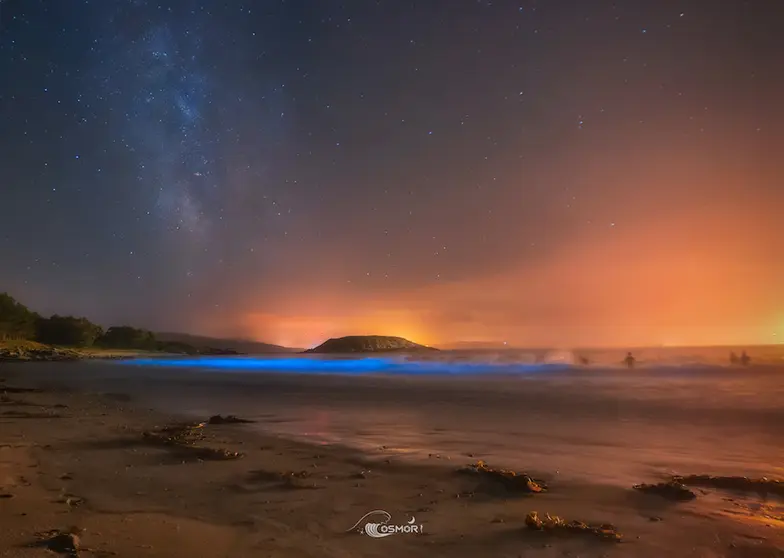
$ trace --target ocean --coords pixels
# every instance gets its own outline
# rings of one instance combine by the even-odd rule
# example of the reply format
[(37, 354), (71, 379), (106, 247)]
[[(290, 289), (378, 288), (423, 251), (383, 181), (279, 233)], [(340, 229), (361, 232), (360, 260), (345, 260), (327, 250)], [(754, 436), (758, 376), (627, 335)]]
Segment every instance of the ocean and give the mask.
[[(417, 355), (335, 357), (288, 355), (269, 357), (219, 357), (139, 360), (107, 365), (101, 364), (104, 374), (91, 376), (108, 390), (129, 392), (153, 406), (201, 417), (226, 412), (256, 420), (255, 428), (319, 444), (344, 444), (378, 454), (395, 454), (422, 460), (440, 459), (462, 463), (480, 458), (492, 463), (571, 479), (625, 485), (677, 473), (701, 473), (784, 477), (784, 346), (761, 347), (663, 348), (633, 350), (638, 365), (630, 371), (620, 363), (627, 351), (569, 350), (446, 351)], [(730, 366), (728, 356), (731, 351), (747, 350), (753, 361), (749, 367)], [(589, 365), (576, 364), (582, 356), (590, 361)]]

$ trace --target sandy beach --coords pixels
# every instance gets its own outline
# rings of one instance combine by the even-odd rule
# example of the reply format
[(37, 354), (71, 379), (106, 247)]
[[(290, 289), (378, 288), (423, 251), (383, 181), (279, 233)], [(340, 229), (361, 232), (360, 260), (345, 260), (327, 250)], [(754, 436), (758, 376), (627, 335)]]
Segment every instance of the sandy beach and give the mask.
[[(581, 420), (581, 408), (621, 424), (631, 417), (643, 423), (644, 405), (620, 402), (612, 410), (601, 404), (602, 389), (587, 390), (574, 401), (575, 417), (569, 428), (575, 439), (583, 434), (597, 451), (576, 444), (572, 461), (562, 460), (557, 451), (520, 457), (456, 438), (444, 453), (407, 452), (391, 435), (388, 449), (368, 435), (361, 445), (342, 429), (312, 435), (317, 428), (295, 428), (290, 416), (314, 407), (321, 413), (344, 405), (350, 417), (358, 416), (357, 401), (366, 401), (362, 413), (374, 409), (409, 429), (476, 432), (476, 423), (494, 424), (493, 410), (504, 420), (498, 393), (533, 393), (517, 405), (536, 428), (551, 433), (542, 423), (553, 384), (536, 382), (512, 388), (486, 381), (484, 393), (468, 380), (439, 386), (435, 380), (225, 374), (135, 368), (108, 363), (76, 362), (0, 366), (0, 557), (51, 556), (46, 537), (77, 532), (82, 555), (133, 557), (284, 557), (429, 556), (656, 557), (667, 556), (779, 558), (784, 555), (784, 499), (771, 495), (690, 486), (697, 498), (679, 503), (632, 489), (631, 482), (656, 483), (665, 477), (621, 465), (639, 451), (601, 445), (592, 430), (602, 427)], [(727, 415), (747, 436), (720, 425), (708, 446), (756, 448), (756, 468), (725, 457), (710, 470), (696, 470), (722, 454), (700, 456), (698, 447), (676, 472), (758, 476), (781, 472), (782, 445), (773, 443), (782, 427), (738, 408)], [(622, 542), (610, 542), (589, 532), (542, 532), (525, 527), (526, 515), (534, 510), (593, 525), (611, 524), (623, 535)], [(513, 491), (489, 479), (456, 471), (481, 459), (492, 466), (513, 468), (543, 482), (546, 492)], [(161, 443), (160, 432), (169, 425), (202, 423), (218, 411), (254, 421), (246, 424), (205, 424), (196, 447)], [(373, 509), (389, 512), (392, 525), (420, 525), (422, 533), (398, 533), (378, 540), (351, 528)], [(708, 404), (701, 415), (662, 417), (661, 428), (677, 439), (681, 422), (684, 432), (712, 414)], [(413, 408), (428, 406), (443, 419), (445, 425), (406, 422)], [(223, 460), (199, 447), (243, 454), (241, 458)], [(570, 451), (565, 440), (551, 437), (551, 450)], [(458, 402), (464, 416), (457, 416), (439, 401)], [(606, 470), (606, 475), (574, 474), (583, 459), (586, 471)], [(509, 445), (524, 446), (530, 442), (520, 433)], [(550, 468), (561, 459), (564, 470)]]

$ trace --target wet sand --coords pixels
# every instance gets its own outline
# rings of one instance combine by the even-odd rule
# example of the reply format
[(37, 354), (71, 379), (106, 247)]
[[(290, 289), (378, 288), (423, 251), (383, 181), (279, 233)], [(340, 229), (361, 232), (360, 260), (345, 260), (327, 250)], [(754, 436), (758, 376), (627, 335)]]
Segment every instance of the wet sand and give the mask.
[[(250, 417), (261, 422), (204, 426), (205, 446), (245, 453), (241, 460), (202, 461), (177, 448), (151, 443), (142, 433), (183, 420), (193, 421), (200, 404), (231, 414), (249, 410), (245, 401), (217, 388), (223, 386), (284, 401), (330, 401), (332, 406), (357, 398), (343, 379), (225, 377), (143, 373), (124, 368), (83, 368), (92, 362), (34, 368), (24, 365), (0, 366), (6, 388), (0, 408), (0, 556), (51, 556), (50, 551), (36, 544), (44, 531), (78, 528), (85, 555), (141, 557), (459, 556), (617, 556), (652, 557), (671, 556), (784, 557), (784, 502), (774, 497), (695, 488), (696, 500), (677, 503), (635, 491), (626, 483), (567, 474), (530, 463), (511, 463), (498, 455), (486, 455), (472, 446), (418, 460), (367, 445), (362, 452), (319, 437), (311, 441), (270, 434), (278, 410), (271, 405)], [(510, 493), (493, 483), (456, 473), (456, 468), (484, 458), (492, 465), (530, 469), (550, 487), (546, 494)], [(615, 544), (584, 533), (556, 535), (525, 529), (525, 515), (532, 510), (596, 524), (612, 523), (625, 537)], [(404, 524), (414, 516), (424, 534), (398, 534), (378, 540), (349, 530), (365, 513), (379, 509), (390, 512), (393, 524)], [(402, 392), (392, 384), (373, 379), (369, 405), (393, 409)], [(412, 404), (425, 404), (425, 386), (421, 384)], [(8, 387), (41, 387), (43, 392), (8, 391)], [(732, 438), (712, 440), (713, 445), (733, 444)], [(635, 482), (657, 482), (662, 479), (648, 476)], [(616, 448), (615, 459), (624, 460), (624, 451)], [(289, 472), (299, 473), (292, 480), (280, 475)], [(581, 425), (574, 423), (574, 436), (579, 437)]]

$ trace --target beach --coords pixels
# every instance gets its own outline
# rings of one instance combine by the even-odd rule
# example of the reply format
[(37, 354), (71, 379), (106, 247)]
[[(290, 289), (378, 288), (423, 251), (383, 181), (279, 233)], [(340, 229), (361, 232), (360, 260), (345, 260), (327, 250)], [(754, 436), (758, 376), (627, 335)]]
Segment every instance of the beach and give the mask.
[[(680, 502), (632, 489), (633, 484), (665, 482), (671, 475), (714, 475), (783, 478), (784, 474), (784, 370), (771, 365), (747, 370), (679, 367), (636, 372), (552, 367), (516, 374), (447, 376), (429, 375), (276, 373), (235, 368), (139, 366), (129, 363), (85, 362), (10, 364), (0, 366), (0, 519), (0, 556), (47, 556), (46, 539), (56, 530), (77, 532), (84, 555), (143, 557), (487, 556), (784, 557), (784, 499), (772, 494), (690, 486), (696, 498)], [(610, 541), (589, 531), (527, 529), (525, 516), (534, 511), (594, 525), (612, 524), (622, 536), (621, 542)], [(480, 475), (457, 471), (481, 460), (491, 466), (525, 472), (547, 489), (541, 492), (511, 490)], [(200, 425), (198, 447), (160, 443), (162, 428), (180, 424), (198, 425), (216, 414), (237, 416), (253, 422)], [(417, 525), (420, 532), (399, 532), (381, 539), (358, 533), (362, 517), (376, 509), (389, 513), (388, 525)], [(220, 449), (228, 459), (198, 448)]]

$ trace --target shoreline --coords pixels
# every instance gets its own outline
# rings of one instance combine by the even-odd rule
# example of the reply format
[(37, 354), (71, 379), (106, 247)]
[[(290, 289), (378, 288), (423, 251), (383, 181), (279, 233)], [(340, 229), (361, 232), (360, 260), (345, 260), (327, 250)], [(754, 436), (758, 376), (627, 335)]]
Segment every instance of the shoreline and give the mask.
[(175, 356), (169, 353), (161, 353), (149, 351), (114, 349), (100, 349), (92, 348), (86, 349), (67, 347), (52, 346), (34, 342), (19, 342), (17, 343), (0, 343), (0, 363), (54, 362), (69, 362), (83, 360), (125, 360), (153, 355)]
[(64, 362), (71, 362), (83, 360), (130, 360), (138, 358), (163, 357), (181, 357), (186, 355), (163, 351), (99, 348), (94, 347), (82, 348), (49, 345), (30, 341), (14, 341), (12, 342), (0, 342), (0, 363)]
[[(540, 494), (511, 494), (455, 471), (483, 456), (465, 456), (465, 463), (435, 459), (431, 463), (413, 463), (337, 445), (317, 445), (265, 433), (252, 425), (234, 424), (206, 425), (203, 446), (245, 454), (240, 460), (198, 460), (192, 452), (146, 440), (143, 434), (189, 419), (146, 409), (123, 393), (91, 393), (65, 387), (38, 391), (25, 376), (24, 367), (0, 367), (0, 496), (0, 519), (6, 528), (0, 535), (0, 556), (39, 556), (40, 549), (31, 547), (45, 531), (79, 526), (82, 545), (103, 556), (336, 556), (569, 556), (717, 556), (778, 558), (784, 554), (784, 518), (766, 511), (771, 503), (754, 495), (735, 495), (712, 490), (699, 491), (694, 502), (677, 503), (602, 484), (561, 482), (552, 473), (545, 480), (550, 490)], [(624, 536), (622, 543), (610, 543), (597, 537), (548, 534), (525, 528), (525, 516), (534, 510), (592, 524), (613, 523)], [(392, 524), (405, 523), (413, 516), (423, 528), (423, 534), (397, 534), (379, 541), (347, 530), (365, 514), (380, 508), (392, 514)], [(726, 512), (729, 498), (735, 513)]]

